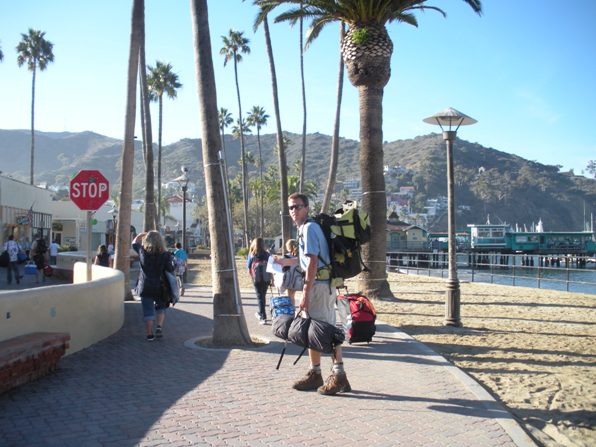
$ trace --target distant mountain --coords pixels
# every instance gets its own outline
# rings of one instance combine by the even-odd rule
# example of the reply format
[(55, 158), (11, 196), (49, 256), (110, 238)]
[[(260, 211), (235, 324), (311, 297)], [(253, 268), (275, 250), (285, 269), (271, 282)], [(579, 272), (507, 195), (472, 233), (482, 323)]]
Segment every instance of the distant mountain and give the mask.
[[(541, 219), (547, 231), (564, 230), (581, 230), (584, 226), (584, 217), (589, 219), (591, 213), (596, 213), (596, 180), (575, 175), (571, 172), (561, 173), (556, 166), (545, 165), (477, 144), (458, 139), (454, 146), (456, 204), (468, 206), (458, 212), (457, 223), (459, 229), (470, 223), (484, 223), (489, 215), (492, 223), (504, 222), (529, 225)], [(119, 190), (122, 141), (90, 132), (72, 133), (36, 132), (35, 177), (36, 183), (67, 185), (73, 175), (82, 169), (99, 169), (110, 181), (112, 190)], [(426, 199), (446, 195), (446, 170), (445, 145), (440, 135), (431, 134), (410, 139), (384, 143), (385, 165), (406, 167), (400, 175), (387, 178), (387, 191), (398, 191), (400, 186), (416, 185), (417, 191), (413, 206), (422, 213)], [(204, 191), (203, 168), (200, 139), (184, 139), (162, 148), (162, 180), (165, 182), (178, 176), (182, 165), (189, 167), (191, 180), (196, 183), (200, 191)], [(30, 134), (28, 130), (0, 130), (0, 145), (1, 169), (3, 173), (25, 181), (29, 180), (29, 158)], [(319, 191), (323, 191), (329, 168), (331, 136), (314, 133), (307, 136), (307, 178), (319, 184)], [(359, 177), (358, 141), (340, 139), (341, 152), (337, 180), (347, 180)], [(240, 147), (239, 141), (226, 134), (225, 143), (226, 161), (232, 178), (239, 171)], [(261, 149), (265, 167), (272, 165), (277, 167), (277, 156), (274, 150), (276, 138), (274, 134), (261, 135)], [(136, 196), (142, 196), (144, 169), (140, 142), (135, 142), (135, 167), (134, 188)], [(288, 139), (287, 158), (291, 174), (295, 172), (293, 165), (300, 158), (301, 135), (286, 133)], [(257, 137), (249, 134), (245, 139), (246, 148), (256, 159), (258, 155)], [(446, 215), (438, 216), (429, 229), (437, 231), (446, 229)], [(250, 165), (249, 176), (256, 173), (255, 165)]]

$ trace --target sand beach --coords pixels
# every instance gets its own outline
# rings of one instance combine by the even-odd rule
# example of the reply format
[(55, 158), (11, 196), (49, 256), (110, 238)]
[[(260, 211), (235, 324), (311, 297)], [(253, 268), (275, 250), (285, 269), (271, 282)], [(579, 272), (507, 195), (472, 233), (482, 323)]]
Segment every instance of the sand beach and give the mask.
[[(445, 282), (438, 278), (390, 273), (389, 280), (396, 299), (374, 302), (380, 320), (395, 326), (422, 342), (470, 375), (503, 403), (541, 446), (596, 446), (596, 295), (582, 294), (521, 287), (461, 282), (461, 314), (463, 328), (443, 327), (445, 296)], [(192, 260), (189, 281), (206, 286), (211, 283), (211, 267), (208, 260)], [(253, 288), (243, 260), (238, 259), (239, 282), (242, 288)], [(356, 292), (355, 285), (348, 283), (349, 291)]]

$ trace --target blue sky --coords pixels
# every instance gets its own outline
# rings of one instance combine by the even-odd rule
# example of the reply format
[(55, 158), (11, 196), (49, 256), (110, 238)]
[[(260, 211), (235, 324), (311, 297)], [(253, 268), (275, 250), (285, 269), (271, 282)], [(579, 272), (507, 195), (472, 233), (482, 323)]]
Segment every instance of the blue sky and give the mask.
[[(463, 0), (437, 0), (428, 2), (446, 10), (447, 19), (432, 11), (418, 14), (419, 28), (393, 23), (388, 28), (394, 44), (391, 78), (384, 92), (384, 140), (407, 139), (439, 130), (421, 120), (447, 107), (453, 107), (479, 120), (476, 125), (459, 128), (458, 137), (545, 164), (560, 165), (579, 174), (596, 155), (596, 86), (596, 3), (592, 0), (569, 0), (563, 3), (550, 0), (483, 0), (483, 16), (477, 16)], [(132, 0), (85, 0), (0, 0), (0, 44), (5, 56), (0, 66), (0, 129), (29, 129), (30, 121), (31, 74), (23, 67), (17, 67), (15, 46), (28, 28), (41, 29), (54, 45), (55, 62), (37, 76), (36, 129), (44, 131), (91, 131), (117, 138), (123, 137), (127, 64)], [(147, 64), (154, 65), (157, 60), (171, 63), (183, 84), (177, 99), (164, 101), (164, 143), (200, 137), (189, 1), (146, 0)], [(219, 104), (237, 117), (237, 104), (232, 65), (224, 66), (219, 51), (222, 45), (221, 37), (231, 29), (244, 31), (252, 50), (238, 66), (243, 112), (258, 104), (273, 118), (269, 71), (262, 30), (253, 33), (252, 24), (257, 11), (250, 0), (209, 0), (210, 25)], [(305, 54), (308, 118), (307, 131), (331, 135), (334, 117), (338, 58), (338, 24), (329, 25)], [(298, 29), (285, 24), (271, 24), (280, 95), (283, 130), (302, 132), (302, 103), (300, 94)], [(341, 136), (358, 140), (358, 98), (356, 89), (345, 79)], [(275, 132), (272, 118), (262, 133)], [(153, 108), (153, 120), (157, 123), (157, 107)]]

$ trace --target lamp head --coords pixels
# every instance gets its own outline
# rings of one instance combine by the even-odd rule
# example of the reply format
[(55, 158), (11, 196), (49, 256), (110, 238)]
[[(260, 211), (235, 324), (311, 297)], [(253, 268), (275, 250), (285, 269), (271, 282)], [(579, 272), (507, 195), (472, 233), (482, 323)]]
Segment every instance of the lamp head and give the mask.
[[(457, 132), (458, 128), (462, 125), (469, 125), (474, 124), (478, 121), (468, 116), (457, 110), (450, 107), (422, 120), (425, 122), (434, 125), (439, 125), (443, 131), (453, 131)], [(444, 130), (443, 126), (449, 127)], [(453, 125), (457, 128), (452, 129)]]

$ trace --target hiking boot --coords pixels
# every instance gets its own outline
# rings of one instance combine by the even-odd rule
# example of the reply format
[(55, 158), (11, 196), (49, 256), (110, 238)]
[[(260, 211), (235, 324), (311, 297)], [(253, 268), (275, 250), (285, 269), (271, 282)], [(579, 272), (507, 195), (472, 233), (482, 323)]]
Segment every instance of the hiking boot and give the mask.
[(323, 381), (322, 376), (320, 372), (316, 372), (310, 368), (305, 377), (297, 381), (293, 384), (293, 388), (300, 391), (312, 391), (316, 390), (323, 385)]
[(348, 392), (352, 391), (351, 387), (348, 381), (346, 373), (342, 372), (343, 373), (334, 373), (329, 376), (326, 380), (325, 384), (318, 388), (318, 393), (325, 395), (334, 395), (341, 392)]

